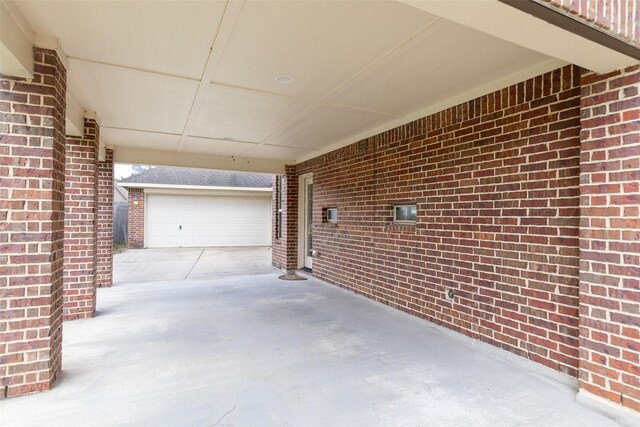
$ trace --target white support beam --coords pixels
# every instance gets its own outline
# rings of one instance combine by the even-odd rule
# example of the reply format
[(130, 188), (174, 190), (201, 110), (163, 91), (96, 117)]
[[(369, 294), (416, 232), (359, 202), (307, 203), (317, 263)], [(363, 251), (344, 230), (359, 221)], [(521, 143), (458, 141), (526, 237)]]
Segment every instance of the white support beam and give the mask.
[(60, 60), (63, 64), (66, 70), (69, 70), (69, 60), (58, 38), (54, 36), (40, 34), (36, 34), (34, 40), (33, 44), (38, 47), (45, 49), (56, 51)]
[(569, 63), (575, 64), (595, 72), (604, 73), (636, 64), (637, 60), (568, 31), (548, 23), (529, 14), (496, 0), (458, 0), (454, 1), (422, 0), (397, 0), (409, 5), (457, 23), (483, 32), (515, 44)]
[(83, 109), (76, 97), (69, 88), (67, 88), (66, 95), (66, 112), (65, 131), (66, 135), (73, 136), (82, 137), (84, 133), (84, 118), (85, 114)]
[(33, 47), (35, 35), (25, 19), (12, 1), (0, 0), (0, 74), (29, 79), (33, 78), (34, 73), (33, 64)]
[(285, 162), (272, 160), (240, 158), (229, 156), (218, 156), (194, 153), (177, 153), (173, 151), (142, 149), (131, 148), (117, 145), (114, 149), (114, 162), (118, 163), (163, 166), (197, 168), (238, 171), (270, 173), (275, 174), (283, 174), (285, 170)]
[[(99, 143), (98, 160), (101, 161), (106, 161), (106, 148), (114, 148), (108, 146), (106, 142), (102, 136), (102, 132), (100, 132), (99, 135), (98, 145)], [(84, 118), (95, 120), (99, 127), (103, 126), (102, 125), (101, 121), (95, 111), (85, 111), (83, 117), (83, 125), (84, 123)]]

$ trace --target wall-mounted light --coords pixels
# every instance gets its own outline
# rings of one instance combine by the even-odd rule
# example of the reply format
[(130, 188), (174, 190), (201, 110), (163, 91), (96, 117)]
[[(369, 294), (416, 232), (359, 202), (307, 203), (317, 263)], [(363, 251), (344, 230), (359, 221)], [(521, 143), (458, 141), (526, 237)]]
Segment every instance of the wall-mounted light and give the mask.
[(134, 196), (133, 197), (133, 203), (134, 205), (138, 205), (138, 196), (136, 195)]

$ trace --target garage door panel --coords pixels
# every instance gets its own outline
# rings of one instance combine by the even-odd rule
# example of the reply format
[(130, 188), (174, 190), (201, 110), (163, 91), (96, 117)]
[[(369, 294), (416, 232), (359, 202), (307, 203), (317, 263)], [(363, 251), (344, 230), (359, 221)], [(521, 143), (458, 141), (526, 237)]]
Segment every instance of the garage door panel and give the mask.
[(194, 247), (217, 246), (267, 246), (271, 244), (271, 198), (219, 197), (158, 195), (147, 195), (145, 232), (148, 247)]

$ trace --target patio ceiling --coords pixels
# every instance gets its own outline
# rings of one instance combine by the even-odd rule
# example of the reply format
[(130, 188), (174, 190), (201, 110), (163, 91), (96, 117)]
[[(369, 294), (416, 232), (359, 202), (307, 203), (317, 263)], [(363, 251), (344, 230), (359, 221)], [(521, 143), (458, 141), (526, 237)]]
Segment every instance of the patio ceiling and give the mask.
[[(414, 2), (416, 7), (396, 1), (325, 2), (321, 1), (275, 2), (124, 2), (24, 1), (2, 5), (23, 17), (34, 34), (55, 37), (68, 60), (68, 133), (79, 134), (84, 111), (95, 112), (100, 119), (102, 141), (115, 149), (116, 161), (259, 170), (276, 173), (285, 164), (301, 161), (408, 121), (564, 65), (561, 52), (554, 57), (508, 41), (505, 34), (492, 35), (471, 26), (468, 16), (432, 6), (448, 2)], [(277, 76), (294, 76), (294, 83), (277, 83)], [(441, 16), (461, 17), (458, 24)], [(502, 32), (518, 32), (517, 28), (508, 28)], [(36, 42), (49, 39), (36, 35)], [(442, 16), (429, 13), (432, 8)]]

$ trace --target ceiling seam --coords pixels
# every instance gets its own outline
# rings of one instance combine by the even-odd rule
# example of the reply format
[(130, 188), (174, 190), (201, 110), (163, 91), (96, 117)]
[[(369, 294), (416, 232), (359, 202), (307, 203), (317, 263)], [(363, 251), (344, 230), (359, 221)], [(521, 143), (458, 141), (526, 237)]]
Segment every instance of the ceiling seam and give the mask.
[[(244, 6), (245, 2), (235, 2), (227, 1), (218, 25), (202, 75), (188, 116), (184, 126), (176, 152), (182, 152), (188, 136), (193, 120), (197, 115), (205, 97), (226, 48), (227, 44), (231, 37), (235, 28), (237, 22)], [(226, 20), (228, 23), (228, 19), (232, 19), (231, 27), (225, 40), (220, 39), (221, 33)], [(224, 44), (218, 53), (215, 45), (220, 43)], [(228, 13), (232, 13), (231, 17)]]
[[(341, 89), (360, 76), (372, 67), (410, 42), (425, 32), (434, 25), (442, 20), (442, 18), (438, 17), (436, 19), (428, 24), (419, 31), (412, 35), (407, 39), (395, 47), (373, 61), (351, 77), (341, 83), (318, 100), (313, 104), (303, 110), (295, 116), (286, 122), (265, 138), (260, 142), (259, 146), (264, 145), (267, 140), (282, 130), (287, 128), (290, 124), (313, 108), (321, 104), (321, 102), (336, 92)], [(259, 147), (253, 147), (243, 154), (246, 156), (250, 154)]]
[[(146, 133), (148, 134), (172, 136), (180, 136), (180, 133), (165, 132), (148, 130), (113, 126), (102, 125), (100, 129), (107, 130), (112, 130), (130, 132)], [(237, 142), (245, 144), (258, 145), (259, 142), (237, 139), (228, 139), (195, 135), (189, 135), (191, 138), (203, 140), (211, 140), (225, 142)], [(265, 144), (265, 145), (283, 148), (291, 148), (302, 149), (306, 151), (319, 151), (319, 150), (306, 147), (291, 146), (276, 144)]]
[(192, 83), (196, 83), (200, 81), (200, 80), (196, 78), (178, 75), (177, 74), (167, 73), (159, 71), (155, 71), (141, 68), (125, 66), (125, 65), (116, 64), (93, 60), (71, 56), (67, 56), (69, 60), (74, 61), (87, 63), (102, 66), (109, 68), (113, 68), (140, 73), (153, 75), (161, 77), (170, 78), (180, 80), (188, 81)]
[(317, 104), (344, 109), (348, 109), (369, 112), (382, 115), (394, 116), (398, 116), (398, 114), (370, 109), (351, 105), (332, 102), (321, 102), (325, 98), (324, 96), (316, 99), (312, 99), (302, 98), (290, 95), (244, 86), (225, 83), (217, 81), (212, 81), (211, 86), (218, 86), (226, 88), (238, 90), (288, 99), (289, 100), (301, 102), (309, 104)]
[[(364, 139), (419, 119), (444, 110), (495, 91), (505, 87), (505, 82), (510, 81), (514, 84), (561, 67), (568, 63), (554, 58), (550, 58), (545, 61), (486, 83), (473, 90), (458, 94), (422, 109), (417, 110), (380, 126), (352, 137), (348, 138), (319, 150), (322, 154), (327, 153)], [(296, 160), (296, 163), (304, 162), (312, 157), (306, 156)]]
[(134, 132), (147, 133), (158, 134), (163, 135), (174, 136), (178, 136), (182, 135), (180, 133), (166, 132), (158, 131), (146, 130), (142, 129), (128, 128), (113, 126), (101, 125), (101, 129), (105, 129), (118, 130)]
[(236, 142), (250, 144), (258, 144), (258, 142), (250, 141), (239, 139), (232, 138), (230, 139), (203, 136), (195, 135), (191, 134), (190, 137), (196, 139), (201, 139), (214, 140), (232, 142)]

